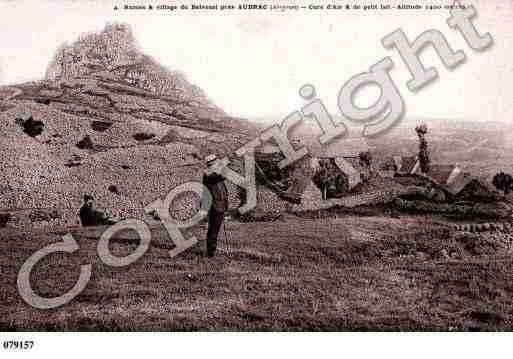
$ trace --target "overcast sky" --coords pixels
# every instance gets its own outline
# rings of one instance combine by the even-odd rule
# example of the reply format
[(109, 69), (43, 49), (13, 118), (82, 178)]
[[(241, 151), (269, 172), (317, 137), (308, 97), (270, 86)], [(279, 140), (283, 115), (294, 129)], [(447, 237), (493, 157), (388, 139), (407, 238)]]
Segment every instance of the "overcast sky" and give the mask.
[[(495, 40), (494, 46), (485, 52), (477, 53), (469, 49), (462, 37), (446, 25), (447, 11), (328, 11), (312, 11), (295, 13), (249, 12), (199, 12), (113, 11), (113, 3), (106, 1), (40, 1), (0, 1), (0, 84), (9, 84), (41, 78), (56, 48), (65, 41), (73, 41), (81, 32), (102, 30), (106, 22), (118, 21), (131, 24), (140, 48), (169, 68), (184, 71), (189, 80), (203, 88), (211, 99), (230, 114), (254, 118), (269, 116), (282, 117), (305, 104), (298, 95), (299, 88), (306, 83), (314, 84), (320, 97), (331, 111), (337, 114), (336, 97), (344, 82), (387, 56), (396, 63), (392, 75), (407, 105), (407, 116), (447, 118), (462, 118), (476, 120), (513, 121), (513, 0), (464, 0), (462, 4), (474, 4), (479, 14), (474, 23), (481, 33), (489, 32)], [(410, 75), (396, 51), (383, 49), (380, 39), (400, 27), (411, 40), (427, 29), (437, 29), (444, 33), (455, 50), (462, 49), (468, 61), (449, 73), (429, 48), (422, 57), (427, 65), (434, 65), (439, 69), (440, 79), (414, 95), (405, 87)], [(362, 105), (372, 103), (379, 92), (363, 91), (358, 99)], [(153, 5), (180, 3), (176, 1), (158, 1)], [(435, 0), (430, 3), (444, 2), (450, 0)], [(400, 3), (414, 3), (409, 0)]]

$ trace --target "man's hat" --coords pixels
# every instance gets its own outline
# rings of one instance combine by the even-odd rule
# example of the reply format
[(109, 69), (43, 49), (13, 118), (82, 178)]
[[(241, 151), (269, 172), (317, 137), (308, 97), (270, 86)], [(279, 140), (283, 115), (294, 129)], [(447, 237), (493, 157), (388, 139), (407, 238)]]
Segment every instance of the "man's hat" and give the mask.
[(84, 202), (86, 202), (90, 200), (94, 200), (94, 197), (90, 194), (84, 194), (83, 198)]
[(210, 154), (212, 155), (208, 155), (205, 159), (206, 163), (209, 164), (217, 160), (217, 156), (214, 154)]

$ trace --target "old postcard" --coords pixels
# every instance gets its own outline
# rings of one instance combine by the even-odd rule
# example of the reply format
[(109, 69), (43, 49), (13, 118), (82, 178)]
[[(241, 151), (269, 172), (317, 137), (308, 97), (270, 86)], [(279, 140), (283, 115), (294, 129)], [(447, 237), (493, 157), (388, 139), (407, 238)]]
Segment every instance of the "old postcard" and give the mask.
[[(47, 1), (0, 1), (0, 239), (0, 329), (4, 332), (109, 332), (300, 331), (343, 332), (510, 331), (513, 327), (513, 66), (513, 1), (507, 0), (365, 1), (228, 2), (162, 1)], [(27, 336), (3, 336), (3, 352), (29, 351), (39, 343)]]

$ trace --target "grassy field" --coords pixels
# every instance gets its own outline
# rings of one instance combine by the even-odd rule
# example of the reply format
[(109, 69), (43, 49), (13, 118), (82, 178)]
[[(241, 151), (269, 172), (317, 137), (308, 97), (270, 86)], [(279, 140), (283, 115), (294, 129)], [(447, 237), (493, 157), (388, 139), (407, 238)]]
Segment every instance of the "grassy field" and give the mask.
[[(37, 310), (24, 303), (16, 290), (16, 277), (21, 265), (32, 253), (50, 243), (59, 241), (64, 231), (27, 231), (23, 233), (5, 229), (0, 232), (0, 273), (0, 330), (43, 330), (47, 331), (88, 330), (112, 331), (121, 330), (310, 330), (319, 331), (342, 330), (511, 330), (513, 314), (513, 261), (506, 252), (495, 247), (487, 251), (476, 250), (476, 238), (458, 237), (448, 229), (425, 218), (405, 216), (400, 218), (346, 216), (342, 218), (310, 220), (295, 218), (269, 223), (227, 223), (228, 243), (222, 234), (218, 256), (211, 260), (202, 256), (203, 240), (198, 247), (171, 259), (167, 252), (174, 247), (160, 226), (152, 227), (153, 238), (148, 252), (132, 265), (122, 268), (109, 267), (100, 261), (96, 251), (96, 244), (102, 228), (78, 229), (72, 232), (81, 249), (72, 255), (52, 254), (41, 261), (32, 274), (33, 287), (43, 296), (58, 296), (71, 288), (78, 277), (80, 264), (93, 263), (93, 275), (85, 290), (66, 306), (50, 310)], [(132, 232), (119, 233), (111, 243), (111, 251), (117, 255), (126, 255), (135, 249), (138, 241)], [(205, 228), (200, 226), (194, 231), (199, 238), (204, 238)]]

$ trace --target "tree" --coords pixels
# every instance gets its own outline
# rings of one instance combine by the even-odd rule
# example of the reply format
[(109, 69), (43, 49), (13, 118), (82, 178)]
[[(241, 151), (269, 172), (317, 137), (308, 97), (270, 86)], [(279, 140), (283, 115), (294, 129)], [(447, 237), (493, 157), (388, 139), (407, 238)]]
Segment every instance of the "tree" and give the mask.
[(505, 195), (509, 194), (510, 190), (513, 189), (513, 177), (509, 174), (503, 173), (505, 172), (501, 172), (496, 174), (493, 178), (492, 183), (498, 190), (503, 191)]
[(415, 130), (419, 138), (419, 149), (418, 158), (421, 170), (425, 174), (429, 172), (430, 166), (430, 160), (428, 148), (428, 144), (425, 137), (428, 131), (427, 124), (421, 124), (415, 128)]
[(372, 156), (370, 152), (371, 151), (363, 151), (365, 152), (360, 152), (358, 156), (359, 158), (359, 163), (363, 168), (360, 174), (360, 179), (361, 177), (362, 182), (366, 182), (372, 177), (371, 172), (372, 172), (371, 168), (372, 162)]
[(321, 192), (323, 200), (340, 197), (343, 193), (347, 191), (349, 185), (344, 175), (335, 163), (333, 159), (325, 159), (319, 159), (319, 165), (312, 178), (312, 181)]
[(359, 156), (359, 160), (360, 164), (368, 169), (370, 169), (370, 168), (372, 164), (372, 156), (369, 150), (364, 152), (360, 152), (358, 156)]
[(327, 163), (325, 159), (320, 159), (319, 161), (319, 165), (314, 174), (312, 178), (313, 183), (315, 184), (317, 188), (321, 191), (322, 199), (325, 200), (327, 199), (326, 196), (328, 184), (328, 172)]
[(5, 227), (11, 218), (11, 214), (6, 212), (4, 213), (0, 213), (0, 228), (1, 228)]

